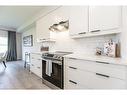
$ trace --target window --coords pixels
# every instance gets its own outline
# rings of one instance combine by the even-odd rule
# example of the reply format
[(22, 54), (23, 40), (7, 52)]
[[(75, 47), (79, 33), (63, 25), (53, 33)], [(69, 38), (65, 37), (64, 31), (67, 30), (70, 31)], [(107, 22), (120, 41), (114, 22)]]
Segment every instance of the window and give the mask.
[(7, 46), (8, 42), (7, 31), (0, 31), (0, 53), (6, 52), (7, 51), (8, 45)]

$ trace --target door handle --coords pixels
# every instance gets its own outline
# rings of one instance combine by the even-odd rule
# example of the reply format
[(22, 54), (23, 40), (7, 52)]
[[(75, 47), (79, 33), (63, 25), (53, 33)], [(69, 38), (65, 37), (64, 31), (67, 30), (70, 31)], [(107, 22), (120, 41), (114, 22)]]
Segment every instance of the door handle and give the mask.
[(76, 60), (76, 58), (70, 58), (68, 59), (72, 59)]
[(90, 31), (93, 32), (98, 32), (102, 30), (92, 30), (94, 31)]
[(96, 61), (98, 63), (109, 64), (111, 63), (106, 62)]
[(40, 67), (36, 67), (39, 69), (40, 69)]
[(72, 69), (77, 69), (77, 68), (70, 66), (68, 67)]
[(42, 40), (47, 40), (45, 39), (39, 39)]
[(110, 76), (98, 73), (96, 73), (96, 75), (104, 77), (109, 78)]
[(86, 32), (80, 32), (82, 33), (77, 33), (80, 34), (86, 34)]
[(71, 80), (68, 81), (74, 84), (76, 84), (78, 83)]
[(40, 60), (42, 59), (37, 59)]

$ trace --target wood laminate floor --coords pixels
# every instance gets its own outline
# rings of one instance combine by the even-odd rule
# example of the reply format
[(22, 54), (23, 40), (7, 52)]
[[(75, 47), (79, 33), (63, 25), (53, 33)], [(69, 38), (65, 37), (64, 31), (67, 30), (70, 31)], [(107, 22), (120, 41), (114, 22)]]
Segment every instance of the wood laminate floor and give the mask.
[(6, 63), (7, 67), (5, 70), (5, 68), (2, 63), (1, 65), (0, 63), (0, 89), (43, 89), (41, 90), (46, 89), (50, 89), (50, 88), (43, 84), (42, 83), (41, 79), (35, 75), (29, 72), (28, 70), (24, 69), (23, 65), (24, 65), (23, 61), (15, 61), (13, 62), (8, 62)]

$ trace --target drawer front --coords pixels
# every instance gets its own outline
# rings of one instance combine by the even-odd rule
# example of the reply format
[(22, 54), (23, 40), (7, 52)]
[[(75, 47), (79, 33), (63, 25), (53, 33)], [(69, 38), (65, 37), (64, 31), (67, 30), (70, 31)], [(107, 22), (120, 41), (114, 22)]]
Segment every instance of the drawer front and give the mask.
[(37, 67), (42, 67), (42, 60), (40, 59), (31, 59), (31, 64), (32, 64)]
[(42, 77), (42, 61), (36, 59), (32, 59), (31, 62), (30, 68), (31, 72), (32, 72), (37, 75), (37, 76)]
[(104, 75), (103, 73), (96, 73), (84, 71), (76, 69), (72, 69), (68, 67), (67, 66), (66, 73), (66, 82), (70, 80), (72, 80), (78, 84), (81, 85), (85, 86), (92, 89), (125, 89), (126, 87), (126, 83), (125, 81), (120, 79), (114, 78), (108, 75)]
[(31, 55), (31, 59), (41, 59), (41, 54), (36, 54), (32, 53)]
[(127, 70), (126, 66), (115, 65), (109, 64), (100, 63), (91, 61), (80, 60), (76, 59), (71, 59), (65, 58), (65, 65), (70, 66), (77, 68), (81, 70), (84, 70), (92, 72), (96, 72), (105, 74), (111, 76), (115, 78), (117, 78), (121, 79), (126, 80), (127, 75), (126, 71), (127, 73), (126, 68)]
[(32, 63), (30, 66), (30, 71), (33, 72), (35, 71), (35, 67)]
[(42, 68), (37, 68), (36, 66), (35, 70), (36, 71), (32, 73), (34, 73), (41, 78), (42, 78)]
[(70, 80), (68, 78), (65, 86), (65, 89), (88, 89), (90, 88), (77, 84), (73, 83), (73, 80)]
[[(70, 67), (66, 66), (65, 69), (66, 67), (65, 72), (65, 89), (92, 89), (89, 87), (85, 85), (87, 84), (83, 83), (82, 83), (81, 79), (82, 81), (81, 77), (83, 76), (80, 74), (79, 75), (79, 70), (72, 67)], [(84, 72), (84, 71), (83, 70), (83, 72)]]
[(35, 66), (37, 67), (41, 67), (42, 69), (42, 61), (40, 60), (36, 60)]
[(30, 71), (32, 72), (41, 78), (42, 78), (42, 68), (38, 67), (40, 68), (33, 66), (31, 66)]

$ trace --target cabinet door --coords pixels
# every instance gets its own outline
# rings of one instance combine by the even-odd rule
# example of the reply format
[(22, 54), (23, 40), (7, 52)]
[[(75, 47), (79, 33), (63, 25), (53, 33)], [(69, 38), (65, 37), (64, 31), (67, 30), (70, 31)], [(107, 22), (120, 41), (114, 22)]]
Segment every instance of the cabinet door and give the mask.
[(42, 78), (42, 60), (40, 59), (36, 59), (36, 70), (35, 74)]
[(32, 54), (31, 60), (30, 71), (32, 72), (41, 78), (42, 78), (42, 61), (40, 57), (42, 56), (40, 55)]
[(81, 35), (86, 33), (87, 31), (88, 33), (88, 7), (76, 6), (78, 7), (71, 7), (70, 10), (69, 27), (70, 35)]
[(92, 32), (97, 32), (109, 30), (115, 29), (119, 28), (120, 24), (121, 11), (121, 7), (115, 6), (90, 6), (89, 9), (89, 31)]
[(35, 71), (35, 65), (36, 61), (32, 56), (31, 60), (30, 69), (30, 71), (34, 73)]
[(38, 42), (44, 40), (51, 38), (50, 37), (50, 33), (49, 28), (51, 25), (51, 21), (52, 21), (50, 17), (50, 14), (47, 15), (40, 19), (36, 22), (36, 32), (37, 40)]

